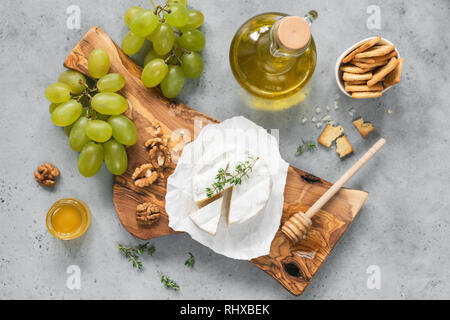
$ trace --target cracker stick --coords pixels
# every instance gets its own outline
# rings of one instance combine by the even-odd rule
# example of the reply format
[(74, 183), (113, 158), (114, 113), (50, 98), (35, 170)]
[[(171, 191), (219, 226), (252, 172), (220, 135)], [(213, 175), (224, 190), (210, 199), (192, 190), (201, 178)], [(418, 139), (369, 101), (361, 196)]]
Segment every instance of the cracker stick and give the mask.
[(364, 63), (357, 61), (352, 60), (351, 63), (360, 68), (365, 70), (370, 69), (370, 70), (376, 67), (382, 66), (388, 63), (388, 60), (386, 60), (369, 64), (368, 63)]
[(386, 55), (364, 58), (354, 58), (351, 60), (369, 64), (371, 63), (375, 63), (388, 60), (393, 57), (396, 57), (397, 55), (397, 51), (395, 51), (395, 50)]
[(403, 66), (404, 58), (399, 58), (398, 60), (398, 64), (396, 68), (386, 76), (386, 78), (383, 83), (387, 87), (389, 87), (400, 82), (401, 78), (401, 75)]
[(366, 85), (367, 83), (367, 81), (365, 80), (360, 80), (358, 81), (344, 81), (344, 85), (346, 86), (353, 85), (362, 85), (360, 84)]
[(345, 91), (350, 92), (360, 92), (377, 91), (381, 91), (384, 89), (382, 83), (380, 82), (370, 87), (366, 85), (351, 85), (345, 86)]
[(352, 98), (359, 99), (376, 98), (381, 97), (382, 95), (382, 91), (376, 91), (372, 92), (352, 92)]
[(372, 47), (378, 43), (381, 39), (381, 37), (379, 36), (368, 40), (364, 42), (358, 47), (355, 49), (342, 60), (343, 63), (346, 63), (351, 60), (359, 53), (364, 51)]
[(372, 86), (383, 79), (387, 75), (396, 68), (399, 62), (394, 56), (386, 65), (377, 70), (373, 76), (367, 83), (368, 86)]
[(345, 72), (343, 74), (343, 80), (346, 81), (353, 81), (366, 80), (370, 80), (372, 77), (372, 73), (370, 72), (361, 74), (357, 74)]
[(387, 55), (395, 49), (395, 45), (379, 45), (381, 46), (376, 46), (369, 49), (363, 52), (355, 54), (355, 58), (363, 58), (381, 56)]
[(374, 68), (361, 68), (357, 66), (346, 64), (344, 64), (338, 69), (345, 72), (360, 74), (365, 73), (373, 69)]

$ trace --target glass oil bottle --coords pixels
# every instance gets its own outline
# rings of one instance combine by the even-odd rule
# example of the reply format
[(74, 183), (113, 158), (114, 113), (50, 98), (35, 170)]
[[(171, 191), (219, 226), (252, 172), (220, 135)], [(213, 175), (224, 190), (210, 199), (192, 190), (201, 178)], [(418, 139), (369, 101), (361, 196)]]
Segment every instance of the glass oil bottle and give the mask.
[(241, 95), (246, 103), (255, 108), (273, 111), (283, 110), (301, 102), (308, 95), (309, 89), (307, 85), (314, 72), (317, 58), (315, 43), (310, 31), (310, 25), (318, 16), (316, 11), (311, 11), (303, 17), (292, 16), (282, 13), (266, 13), (253, 17), (242, 25), (233, 38), (230, 49), (230, 63), (233, 74), (242, 88)]

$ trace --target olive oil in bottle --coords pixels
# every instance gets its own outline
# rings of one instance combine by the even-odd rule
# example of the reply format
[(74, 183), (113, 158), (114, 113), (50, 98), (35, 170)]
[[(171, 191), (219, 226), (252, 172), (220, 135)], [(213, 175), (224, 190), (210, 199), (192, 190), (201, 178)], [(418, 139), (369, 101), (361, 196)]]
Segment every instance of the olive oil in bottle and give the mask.
[(313, 74), (316, 64), (316, 47), (310, 31), (310, 25), (317, 17), (317, 12), (311, 11), (303, 17), (291, 16), (281, 13), (266, 13), (253, 17), (242, 25), (234, 37), (230, 49), (230, 62), (232, 71), (238, 82), (245, 91), (243, 97), (248, 104), (256, 108), (275, 111), (288, 108), (302, 101), (308, 93), (307, 85)]

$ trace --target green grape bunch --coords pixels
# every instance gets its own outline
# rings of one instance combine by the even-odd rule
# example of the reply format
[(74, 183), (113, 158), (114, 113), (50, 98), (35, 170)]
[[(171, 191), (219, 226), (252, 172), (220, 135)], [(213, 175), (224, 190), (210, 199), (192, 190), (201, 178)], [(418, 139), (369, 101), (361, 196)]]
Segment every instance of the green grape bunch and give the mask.
[(118, 92), (125, 86), (125, 78), (119, 73), (109, 73), (110, 63), (109, 54), (103, 49), (99, 48), (92, 51), (88, 59), (88, 71), (91, 79), (74, 70), (67, 70), (60, 75), (57, 82), (49, 85), (45, 91), (45, 96), (51, 102), (49, 109), (52, 121), (55, 125), (63, 127), (69, 138), (69, 144), (72, 149), (79, 152), (78, 167), (80, 173), (87, 178), (93, 176), (99, 171), (104, 161), (109, 171), (115, 175), (121, 175), (126, 171), (128, 164), (128, 159), (125, 147), (134, 145), (138, 139), (137, 131), (133, 122), (122, 114), (127, 110), (128, 106), (127, 100)]
[(152, 47), (145, 57), (141, 80), (145, 86), (151, 88), (159, 85), (164, 96), (171, 99), (179, 95), (184, 85), (185, 78), (194, 79), (198, 78), (203, 70), (203, 61), (198, 52), (202, 51), (205, 46), (205, 36), (198, 28), (204, 23), (204, 15), (199, 10), (187, 9), (187, 0), (168, 0), (164, 6), (157, 6), (153, 3), (153, 10), (141, 8), (137, 6), (129, 7), (124, 16), (124, 20), (129, 30), (122, 40), (122, 50), (128, 55), (133, 55), (140, 51), (146, 39), (151, 42)]

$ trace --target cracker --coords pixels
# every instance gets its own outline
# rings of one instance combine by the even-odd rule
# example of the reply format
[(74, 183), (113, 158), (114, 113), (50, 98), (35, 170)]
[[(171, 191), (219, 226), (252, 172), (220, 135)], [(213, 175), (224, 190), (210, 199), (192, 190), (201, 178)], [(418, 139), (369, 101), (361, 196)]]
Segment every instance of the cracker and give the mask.
[(376, 98), (381, 97), (382, 95), (382, 91), (374, 91), (370, 92), (352, 92), (352, 98), (359, 99)]
[(397, 52), (394, 48), (394, 51), (393, 51), (388, 54), (387, 55), (364, 58), (355, 58), (351, 61), (356, 61), (369, 64), (388, 60), (393, 57), (396, 57), (398, 53)]
[(343, 80), (346, 81), (355, 81), (366, 80), (370, 80), (372, 77), (372, 73), (370, 72), (365, 73), (361, 74), (357, 74), (345, 72), (343, 74)]
[(356, 66), (364, 70), (372, 70), (372, 69), (377, 67), (382, 66), (388, 63), (388, 61), (386, 60), (378, 62), (367, 64), (369, 63), (365, 63), (357, 61), (352, 60), (351, 63)]
[(342, 135), (344, 131), (343, 127), (339, 125), (337, 126), (336, 127), (330, 124), (327, 124), (323, 131), (318, 139), (318, 142), (328, 148), (331, 146), (332, 142)]
[(361, 117), (352, 122), (363, 138), (365, 138), (368, 134), (374, 130), (375, 130), (375, 127), (369, 122), (365, 122), (363, 118)]
[(348, 139), (344, 134), (343, 136), (338, 138), (336, 141), (336, 151), (339, 155), (340, 158), (343, 158), (353, 152), (353, 149)]
[(367, 81), (365, 80), (360, 80), (358, 81), (344, 81), (344, 85), (346, 86), (355, 85), (359, 85), (363, 84), (366, 85), (367, 83)]
[(353, 59), (353, 57), (359, 53), (360, 53), (372, 47), (378, 43), (381, 39), (381, 37), (379, 36), (368, 40), (364, 42), (358, 47), (348, 54), (342, 61), (342, 63), (344, 63), (348, 62)]
[(383, 56), (388, 54), (394, 50), (395, 50), (395, 46), (393, 45), (379, 45), (381, 46), (376, 46), (369, 49), (363, 52), (355, 54), (355, 58), (365, 58), (370, 57)]
[(361, 68), (357, 66), (348, 64), (344, 64), (338, 69), (345, 72), (360, 74), (365, 73), (373, 69), (374, 68)]
[(345, 91), (350, 92), (360, 92), (377, 91), (381, 91), (384, 89), (382, 83), (380, 82), (370, 87), (366, 85), (346, 85), (345, 87)]
[(404, 58), (399, 58), (398, 60), (398, 64), (396, 68), (388, 74), (387, 74), (386, 78), (383, 83), (387, 87), (389, 87), (400, 82), (401, 78), (401, 75), (403, 66)]
[(372, 86), (376, 83), (380, 81), (396, 68), (399, 62), (397, 58), (393, 57), (386, 65), (378, 69), (373, 76), (367, 83), (368, 86)]

